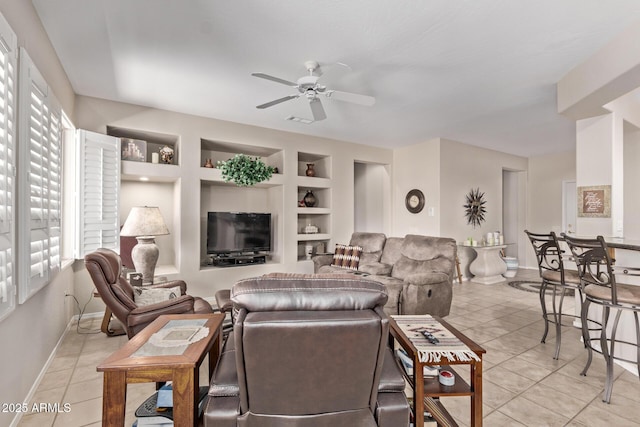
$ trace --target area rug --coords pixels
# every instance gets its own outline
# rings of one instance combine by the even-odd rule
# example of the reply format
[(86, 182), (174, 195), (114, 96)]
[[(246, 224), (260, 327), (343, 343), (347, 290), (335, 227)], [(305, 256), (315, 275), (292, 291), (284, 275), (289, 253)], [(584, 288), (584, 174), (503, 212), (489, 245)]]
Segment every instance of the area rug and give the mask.
[[(529, 292), (540, 293), (541, 284), (540, 282), (528, 281), (512, 281), (507, 284), (510, 286), (517, 289)], [(574, 289), (567, 289), (565, 295), (568, 296), (574, 296)], [(549, 286), (546, 290), (546, 294), (553, 294), (553, 287)]]

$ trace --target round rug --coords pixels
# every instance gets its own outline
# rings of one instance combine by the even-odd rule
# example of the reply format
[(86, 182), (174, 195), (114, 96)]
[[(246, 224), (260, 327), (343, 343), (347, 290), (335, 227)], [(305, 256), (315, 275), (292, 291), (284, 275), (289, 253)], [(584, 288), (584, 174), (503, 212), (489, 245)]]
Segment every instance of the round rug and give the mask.
[[(529, 292), (540, 293), (541, 284), (540, 282), (526, 281), (512, 281), (507, 284), (510, 286), (517, 289)], [(574, 296), (574, 289), (567, 289), (565, 295), (568, 296)], [(553, 287), (551, 286), (546, 289), (546, 293), (551, 294), (553, 293)]]

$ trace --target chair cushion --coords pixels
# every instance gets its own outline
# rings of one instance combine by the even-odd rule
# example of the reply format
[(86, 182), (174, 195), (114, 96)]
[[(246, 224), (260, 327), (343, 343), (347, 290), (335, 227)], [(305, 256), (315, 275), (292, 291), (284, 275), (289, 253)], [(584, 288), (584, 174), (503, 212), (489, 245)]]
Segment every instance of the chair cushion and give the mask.
[(134, 300), (136, 304), (140, 306), (153, 304), (175, 298), (181, 295), (181, 290), (179, 286), (171, 288), (155, 288), (133, 287), (134, 293)]
[(347, 269), (356, 270), (358, 269), (361, 253), (362, 255), (363, 248), (359, 246), (353, 246), (337, 244), (336, 245), (335, 251), (331, 265)]
[[(621, 303), (635, 305), (640, 305), (640, 286), (617, 283), (616, 287), (618, 303)], [(609, 287), (597, 285), (589, 285), (585, 287), (584, 292), (589, 297), (605, 301), (612, 301), (611, 289)]]
[(360, 232), (353, 232), (349, 245), (362, 247), (363, 251), (360, 257), (360, 264), (379, 262), (386, 239), (386, 235), (382, 233)]
[(386, 264), (379, 262), (373, 262), (375, 263), (361, 264), (359, 267), (359, 271), (373, 275), (390, 276), (392, 269), (392, 265)]
[[(565, 280), (565, 284), (578, 285), (580, 284), (580, 278), (578, 272), (574, 270), (565, 270), (565, 274), (564, 276)], [(561, 275), (560, 271), (550, 270), (544, 270), (542, 273), (542, 278), (548, 281), (560, 283), (561, 279)]]

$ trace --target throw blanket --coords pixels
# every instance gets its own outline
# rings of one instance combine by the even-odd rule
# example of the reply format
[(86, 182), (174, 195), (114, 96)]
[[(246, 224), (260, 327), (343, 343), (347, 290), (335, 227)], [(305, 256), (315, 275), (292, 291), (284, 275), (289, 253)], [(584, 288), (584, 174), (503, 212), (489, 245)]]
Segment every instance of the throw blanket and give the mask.
[[(427, 315), (391, 315), (399, 327), (402, 331), (414, 345), (418, 352), (420, 362), (425, 363), (440, 363), (443, 356), (452, 362), (459, 361), (467, 362), (474, 359), (478, 361), (482, 360), (451, 332), (431, 316)], [(424, 331), (430, 333), (437, 338), (438, 343), (432, 343), (421, 333)]]

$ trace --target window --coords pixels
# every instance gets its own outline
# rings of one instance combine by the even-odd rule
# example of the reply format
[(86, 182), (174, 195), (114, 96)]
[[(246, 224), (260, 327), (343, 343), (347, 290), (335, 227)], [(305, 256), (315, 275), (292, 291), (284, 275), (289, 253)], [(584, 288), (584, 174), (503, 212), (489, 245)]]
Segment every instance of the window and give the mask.
[(19, 237), (18, 257), (19, 273), (19, 302), (23, 303), (51, 280), (60, 267), (61, 177), (61, 108), (42, 76), (36, 68), (25, 49), (20, 49), (20, 132), (18, 182), (18, 202), (21, 220), (18, 225)]
[(15, 169), (15, 116), (16, 94), (17, 37), (2, 15), (0, 15), (0, 319), (6, 317), (15, 307), (15, 297), (16, 289), (14, 275), (14, 260), (15, 248), (14, 225), (15, 214), (14, 209), (15, 185), (14, 177)]

